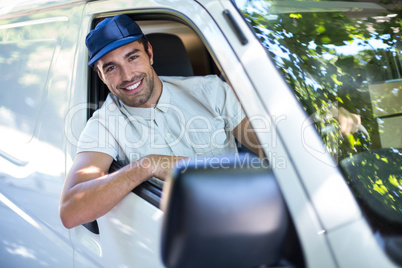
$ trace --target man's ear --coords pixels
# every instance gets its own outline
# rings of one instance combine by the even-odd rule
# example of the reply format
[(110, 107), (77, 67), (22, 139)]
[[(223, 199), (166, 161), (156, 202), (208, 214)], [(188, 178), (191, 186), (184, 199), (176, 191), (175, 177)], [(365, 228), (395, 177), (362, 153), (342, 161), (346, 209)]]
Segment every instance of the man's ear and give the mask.
[(153, 61), (153, 49), (149, 41), (148, 43), (148, 54), (150, 59), (150, 63), (152, 66), (154, 62)]
[(99, 69), (99, 67), (98, 69), (96, 65), (95, 68), (99, 78), (101, 79), (104, 84), (105, 82), (101, 73)]

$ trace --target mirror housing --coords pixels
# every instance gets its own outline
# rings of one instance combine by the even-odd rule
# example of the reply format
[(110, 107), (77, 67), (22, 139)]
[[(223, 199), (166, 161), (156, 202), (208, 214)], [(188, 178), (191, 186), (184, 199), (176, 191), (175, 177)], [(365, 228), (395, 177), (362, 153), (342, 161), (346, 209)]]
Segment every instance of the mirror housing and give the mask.
[(187, 267), (255, 267), (261, 265), (273, 265), (279, 262), (281, 258), (288, 227), (288, 213), (278, 185), (268, 163), (248, 154), (242, 155), (232, 155), (214, 156), (201, 159), (197, 158), (180, 164), (166, 184), (163, 208), (165, 212), (162, 230), (162, 260), (168, 268)]

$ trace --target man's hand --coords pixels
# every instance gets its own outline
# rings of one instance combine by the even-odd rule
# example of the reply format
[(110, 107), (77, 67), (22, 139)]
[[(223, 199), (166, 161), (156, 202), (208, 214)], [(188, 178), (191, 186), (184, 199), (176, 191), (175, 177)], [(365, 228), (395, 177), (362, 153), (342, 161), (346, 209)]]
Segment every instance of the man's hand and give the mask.
[(334, 118), (338, 120), (340, 126), (340, 130), (342, 134), (342, 135), (347, 136), (347, 135), (356, 133), (360, 128), (361, 124), (361, 119), (359, 115), (351, 113), (341, 106), (340, 108), (331, 110), (332, 115), (333, 114)]

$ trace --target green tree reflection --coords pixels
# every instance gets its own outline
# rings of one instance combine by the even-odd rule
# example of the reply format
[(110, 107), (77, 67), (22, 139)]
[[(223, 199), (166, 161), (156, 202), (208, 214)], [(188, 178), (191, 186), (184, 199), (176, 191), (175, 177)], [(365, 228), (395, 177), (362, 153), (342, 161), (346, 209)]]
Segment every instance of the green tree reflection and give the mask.
[[(391, 129), (379, 124), (384, 116), (402, 116), (402, 59), (401, 55), (402, 41), (401, 37), (402, 27), (402, 6), (398, 0), (365, 3), (358, 1), (355, 8), (351, 8), (351, 2), (335, 2), (320, 4), (321, 1), (296, 1), (292, 2), (270, 1), (247, 1), (240, 7), (244, 16), (251, 26), (302, 105), (315, 122), (318, 129), (329, 152), (338, 160), (349, 159), (353, 156), (363, 154), (358, 165), (354, 159), (349, 168), (366, 171), (359, 173), (358, 177), (369, 193), (376, 193), (375, 198), (402, 216), (402, 190), (402, 170), (392, 168), (392, 174), (378, 172), (376, 163), (365, 164), (364, 151), (369, 153), (374, 149), (384, 147), (380, 136), (387, 131), (396, 137), (402, 135), (402, 126)], [(340, 134), (338, 122), (332, 118), (330, 110), (335, 106), (340, 106), (353, 113), (361, 115), (362, 123), (369, 133), (369, 137), (361, 132), (345, 137)], [(388, 155), (382, 151), (381, 163), (396, 165), (395, 154), (399, 157), (401, 153), (390, 150)]]

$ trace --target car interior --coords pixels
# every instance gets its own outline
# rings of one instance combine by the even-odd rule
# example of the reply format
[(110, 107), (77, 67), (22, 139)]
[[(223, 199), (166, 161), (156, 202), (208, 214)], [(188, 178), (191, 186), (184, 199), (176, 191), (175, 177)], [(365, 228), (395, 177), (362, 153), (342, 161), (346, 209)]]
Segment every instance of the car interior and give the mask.
[[(213, 74), (218, 75), (223, 79), (218, 69), (203, 43), (196, 33), (190, 28), (175, 20), (145, 20), (140, 16), (132, 16), (137, 22), (152, 45), (154, 53), (154, 63), (153, 67), (159, 76), (201, 76)], [(92, 116), (93, 112), (100, 107), (106, 98), (109, 91), (100, 79), (95, 71), (90, 68), (90, 88), (95, 90), (90, 91), (88, 97), (89, 103), (94, 104), (92, 108), (88, 110), (88, 119)], [(103, 19), (94, 20), (93, 26), (96, 26)]]
[[(183, 19), (161, 14), (128, 14), (139, 24), (153, 48), (154, 54), (154, 68), (157, 74), (161, 76), (200, 76), (214, 74), (225, 80), (225, 74), (220, 72), (219, 64), (214, 61), (213, 54), (208, 49), (208, 45), (204, 43), (201, 36)], [(281, 245), (274, 262), (262, 267), (305, 267), (301, 246), (294, 225), (286, 207), (285, 202), (281, 199), (283, 203), (287, 223), (283, 242), (277, 242)], [(87, 114), (89, 119), (95, 110), (100, 107), (106, 98), (109, 92), (107, 88), (99, 78), (96, 72), (90, 68), (89, 82), (88, 103), (90, 103)], [(162, 190), (151, 182), (147, 181), (135, 188), (132, 192), (144, 199), (154, 206), (160, 208)], [(99, 234), (100, 232), (96, 221), (83, 225), (92, 232)], [(109, 172), (116, 171), (125, 164), (114, 161)], [(103, 18), (94, 19), (92, 27), (94, 28)], [(230, 256), (234, 252), (226, 252), (224, 256)], [(237, 243), (241, 243), (241, 239), (237, 239)], [(277, 190), (281, 197), (279, 186)], [(243, 174), (251, 171), (244, 170)], [(262, 241), (254, 241), (259, 244)], [(217, 177), (222, 176), (217, 173)], [(253, 242), (249, 246), (253, 247)], [(251, 267), (261, 267), (252, 265)], [(225, 191), (224, 187), (221, 192)], [(238, 151), (242, 151), (241, 147)]]

